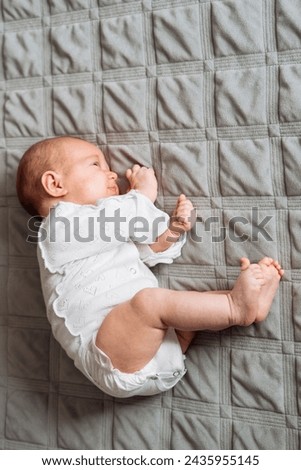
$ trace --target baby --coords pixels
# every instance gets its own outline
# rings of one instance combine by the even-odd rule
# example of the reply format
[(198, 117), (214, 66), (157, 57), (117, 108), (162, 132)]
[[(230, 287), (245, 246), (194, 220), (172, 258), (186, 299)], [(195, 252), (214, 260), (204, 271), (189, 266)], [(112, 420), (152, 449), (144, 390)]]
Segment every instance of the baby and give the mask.
[(242, 258), (240, 274), (232, 290), (206, 292), (176, 291), (158, 287), (157, 279), (148, 267), (160, 263), (170, 263), (180, 255), (187, 231), (191, 229), (195, 219), (191, 201), (183, 194), (179, 196), (172, 218), (154, 206), (157, 195), (157, 183), (153, 169), (135, 165), (125, 173), (131, 188), (125, 195), (118, 195), (117, 174), (110, 170), (102, 152), (94, 145), (78, 138), (59, 137), (38, 142), (26, 151), (20, 162), (17, 177), (17, 189), (20, 202), (29, 213), (43, 217), (39, 231), (38, 254), (43, 292), (48, 316), (54, 335), (78, 368), (102, 391), (116, 397), (128, 397), (136, 395), (151, 395), (170, 389), (185, 375), (184, 355), (197, 330), (220, 330), (236, 325), (246, 326), (264, 320), (268, 314), (283, 273), (281, 266), (273, 259), (265, 257), (255, 265), (246, 258)]

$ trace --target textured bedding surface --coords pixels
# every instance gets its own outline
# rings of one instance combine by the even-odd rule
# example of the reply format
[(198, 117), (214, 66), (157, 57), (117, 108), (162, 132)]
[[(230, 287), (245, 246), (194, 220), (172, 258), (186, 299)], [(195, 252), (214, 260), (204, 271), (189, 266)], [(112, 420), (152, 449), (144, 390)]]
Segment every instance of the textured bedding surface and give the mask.
[[(0, 153), (0, 274), (1, 285), (0, 346), (0, 449), (299, 449), (301, 437), (301, 238), (300, 234), (301, 92), (301, 0), (144, 0), (140, 1), (104, 0), (2, 0), (0, 39), (2, 43)], [(280, 260), (286, 272), (268, 318), (264, 323), (246, 328), (233, 328), (220, 333), (200, 332), (187, 353), (187, 375), (172, 391), (149, 398), (114, 399), (101, 393), (79, 373), (51, 335), (41, 292), (32, 224), (27, 228), (28, 218), (16, 199), (15, 178), (19, 158), (29, 145), (43, 138), (63, 134), (80, 136), (100, 146), (114, 170), (122, 174), (134, 162), (155, 168), (159, 182), (158, 206), (170, 213), (181, 191), (191, 198), (200, 218), (180, 257), (173, 265), (161, 265), (155, 268), (160, 284), (170, 288), (207, 290), (231, 288), (238, 273), (239, 257), (246, 255), (255, 261), (267, 254)], [(32, 235), (31, 243), (25, 240), (28, 234)]]

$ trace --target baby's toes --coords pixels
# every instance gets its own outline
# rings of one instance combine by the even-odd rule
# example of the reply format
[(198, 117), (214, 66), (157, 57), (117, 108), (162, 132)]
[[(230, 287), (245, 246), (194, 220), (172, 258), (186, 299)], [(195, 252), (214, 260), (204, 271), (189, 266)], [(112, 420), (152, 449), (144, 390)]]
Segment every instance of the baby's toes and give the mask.
[(250, 260), (247, 258), (245, 257), (243, 257), (240, 259), (241, 269), (243, 271), (249, 268), (250, 264)]
[(268, 257), (265, 257), (259, 261), (258, 264), (261, 265), (270, 266), (273, 262), (274, 260), (272, 258)]
[(280, 265), (278, 261), (273, 261), (273, 265), (276, 269), (281, 277), (284, 275), (284, 270), (281, 265)]

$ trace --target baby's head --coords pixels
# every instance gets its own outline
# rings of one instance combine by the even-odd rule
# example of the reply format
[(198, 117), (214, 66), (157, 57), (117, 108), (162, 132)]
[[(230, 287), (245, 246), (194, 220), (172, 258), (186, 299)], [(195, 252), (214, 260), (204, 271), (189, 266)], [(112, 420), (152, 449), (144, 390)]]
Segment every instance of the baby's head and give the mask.
[(18, 197), (25, 210), (31, 215), (47, 216), (50, 208), (61, 201), (72, 202), (79, 204), (94, 204), (98, 199), (120, 194), (116, 183), (117, 175), (110, 170), (103, 154), (96, 146), (86, 141), (73, 137), (57, 137), (38, 142), (29, 148), (23, 156), (19, 164), (16, 184)]

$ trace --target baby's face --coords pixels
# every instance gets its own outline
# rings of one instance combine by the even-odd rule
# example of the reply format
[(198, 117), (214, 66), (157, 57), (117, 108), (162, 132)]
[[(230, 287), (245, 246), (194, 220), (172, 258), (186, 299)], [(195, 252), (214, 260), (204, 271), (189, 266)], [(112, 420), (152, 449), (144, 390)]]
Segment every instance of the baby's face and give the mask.
[(65, 144), (65, 154), (64, 159), (67, 164), (67, 168), (64, 172), (64, 186), (68, 192), (65, 200), (79, 204), (95, 204), (97, 199), (110, 197), (119, 194), (119, 189), (116, 183), (117, 174), (111, 171), (102, 152), (94, 145), (88, 142), (74, 139)]

